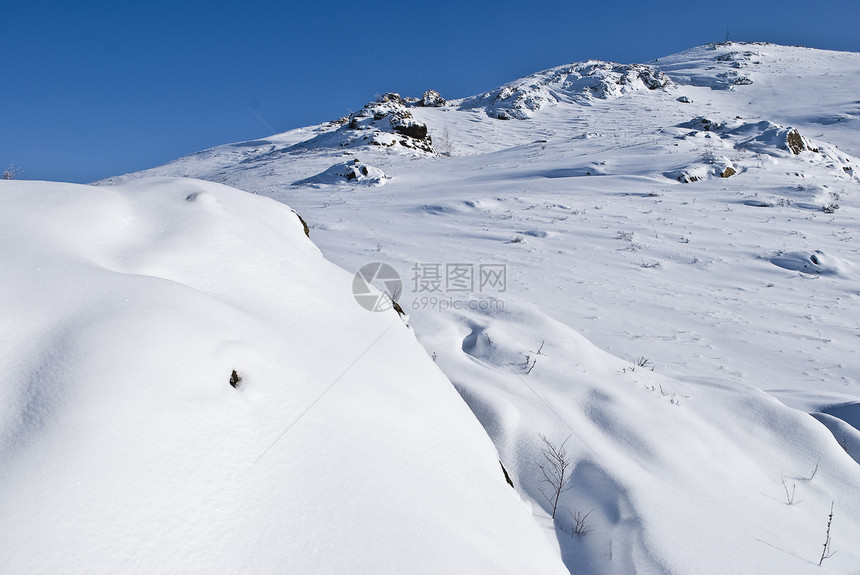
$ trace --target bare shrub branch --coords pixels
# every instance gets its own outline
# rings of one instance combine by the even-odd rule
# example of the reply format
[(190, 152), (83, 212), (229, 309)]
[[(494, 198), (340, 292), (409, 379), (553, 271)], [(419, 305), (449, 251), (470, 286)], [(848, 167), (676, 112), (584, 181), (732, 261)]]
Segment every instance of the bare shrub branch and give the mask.
[(782, 481), (785, 491), (786, 499), (788, 505), (793, 505), (795, 500), (796, 484), (793, 484), (790, 492), (783, 476)]
[(10, 164), (9, 167), (4, 170), (2, 175), (2, 179), (6, 180), (10, 180), (15, 178), (20, 172), (20, 168), (15, 167), (14, 165)]
[(593, 527), (587, 523), (587, 519), (593, 510), (592, 510), (584, 514), (580, 511), (573, 513), (568, 510), (572, 520), (571, 529), (571, 535), (574, 536), (581, 537), (593, 531)]
[(834, 515), (833, 510), (834, 502), (831, 502), (831, 506), (827, 524), (825, 541), (823, 545), (823, 550), (818, 564), (820, 567), (824, 560), (830, 558), (836, 553), (830, 550), (831, 539), (830, 535), (832, 520)]
[(543, 447), (541, 453), (545, 462), (539, 465), (542, 475), (541, 483), (547, 484), (546, 492), (542, 487), (541, 493), (550, 505), (552, 510), (551, 517), (555, 518), (559, 500), (561, 494), (572, 486), (566, 486), (570, 479), (572, 462), (565, 448), (568, 438), (558, 446), (553, 443), (544, 435), (540, 434)]

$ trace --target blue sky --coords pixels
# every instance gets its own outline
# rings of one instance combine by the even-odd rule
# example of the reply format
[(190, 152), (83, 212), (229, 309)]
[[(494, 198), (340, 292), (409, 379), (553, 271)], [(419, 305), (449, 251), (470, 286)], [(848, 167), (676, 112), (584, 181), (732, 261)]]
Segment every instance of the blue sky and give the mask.
[(860, 4), (854, 0), (755, 1), (553, 2), (506, 1), (455, 3), (426, 0), (415, 2), (225, 2), (221, 1), (77, 2), (5, 1), (2, 10), (3, 81), (0, 85), (0, 170), (13, 163), (22, 178), (85, 182), (150, 167), (207, 147), (259, 137), (340, 117), (387, 90), (415, 96), (432, 87), (448, 98), (471, 95), (544, 68), (592, 58), (625, 62), (643, 62), (725, 37), (727, 26), (734, 40), (754, 40), (860, 52)]

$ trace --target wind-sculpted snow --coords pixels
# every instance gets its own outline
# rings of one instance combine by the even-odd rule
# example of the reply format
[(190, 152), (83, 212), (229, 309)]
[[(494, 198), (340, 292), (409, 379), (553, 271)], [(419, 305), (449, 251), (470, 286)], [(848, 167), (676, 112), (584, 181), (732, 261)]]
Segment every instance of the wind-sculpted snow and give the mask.
[(671, 76), (677, 83), (723, 90), (733, 90), (737, 86), (747, 86), (753, 84), (757, 69), (762, 65), (762, 48), (769, 45), (757, 43), (728, 43), (708, 45), (707, 49), (695, 49), (682, 54), (658, 60), (660, 69)]
[(813, 253), (803, 252), (791, 252), (787, 253), (780, 251), (769, 259), (776, 266), (789, 270), (801, 272), (818, 276), (823, 275), (844, 276), (853, 275), (854, 264), (824, 253), (816, 249)]
[(350, 290), (354, 276), (327, 262), (305, 235), (300, 221), (286, 205), (216, 184), (184, 179), (159, 179), (116, 188), (37, 182), (0, 181), (0, 281), (2, 329), (0, 417), (0, 573), (134, 574), (505, 573), (565, 573), (560, 559), (503, 477), (495, 449), (463, 402), (394, 311), (371, 313), (357, 304)]
[(815, 138), (822, 137), (852, 156), (860, 156), (860, 101), (857, 96), (860, 91), (860, 54), (760, 43), (728, 42), (697, 47), (656, 61), (652, 64), (672, 79), (687, 96), (692, 97), (700, 91), (716, 109), (748, 118), (754, 117), (797, 128)]
[(382, 170), (355, 159), (353, 161), (337, 164), (314, 176), (297, 181), (293, 185), (305, 185), (320, 186), (347, 183), (378, 186), (385, 184), (387, 177)]
[(738, 159), (734, 161), (725, 156), (712, 152), (701, 161), (683, 169), (667, 173), (667, 175), (684, 183), (688, 183), (715, 176), (726, 178), (735, 175), (741, 168), (737, 164), (748, 163), (760, 154), (781, 158), (801, 155), (805, 162), (834, 170), (835, 176), (848, 180), (860, 181), (860, 171), (855, 168), (860, 165), (860, 160), (842, 152), (835, 146), (822, 142), (815, 142), (804, 136), (795, 128), (782, 126), (768, 121), (748, 122), (739, 117), (721, 122), (714, 121), (700, 116), (678, 125), (683, 131), (677, 138), (686, 141), (704, 141), (712, 151), (718, 150), (724, 154), (732, 154)]
[[(859, 129), (860, 54), (760, 44), (721, 43), (703, 46), (641, 66), (591, 62), (548, 70), (479, 95), (433, 107), (402, 99), (413, 120), (425, 125), (436, 149), (445, 141), (446, 154), (412, 153), (402, 146), (342, 145), (347, 122), (300, 129), (241, 145), (220, 146), (148, 171), (149, 175), (193, 175), (287, 202), (302, 214), (326, 257), (352, 271), (376, 261), (392, 266), (403, 279), (399, 302), (426, 351), (454, 385), (491, 438), (519, 496), (573, 573), (851, 573), (858, 563), (860, 470), (858, 314), (860, 239)], [(553, 519), (541, 468), (542, 435), (568, 450), (573, 474)], [(386, 186), (364, 185), (339, 174), (356, 165), (373, 166), (386, 175)], [(358, 135), (393, 129), (386, 110), (357, 117)], [(833, 506), (832, 555), (818, 568), (831, 502)], [(129, 174), (106, 183), (135, 180), (143, 174)], [(32, 400), (35, 406), (52, 405), (49, 397)]]
[[(847, 516), (857, 498), (842, 491), (844, 479), (860, 487), (856, 465), (836, 444), (828, 431), (805, 413), (788, 408), (765, 393), (743, 386), (667, 378), (645, 365), (629, 363), (603, 353), (578, 334), (531, 307), (512, 306), (503, 313), (461, 313), (445, 319), (437, 318), (424, 341), (446, 373), (457, 375), (452, 379), (493, 439), (515, 484), (536, 503), (540, 523), (555, 526), (562, 555), (571, 573), (654, 573), (803, 572), (803, 564), (779, 549), (789, 549), (813, 559), (815, 546), (806, 541), (804, 521), (815, 523), (828, 508), (830, 493), (841, 492)], [(549, 519), (548, 487), (537, 467), (542, 464), (540, 434), (565, 447), (571, 466), (570, 483), (561, 495), (555, 521)], [(781, 473), (805, 501), (795, 508), (784, 501)], [(588, 532), (576, 535), (576, 517), (587, 514)], [(859, 529), (855, 517), (846, 517), (845, 529)], [(817, 466), (816, 478), (807, 479)]]
[(465, 110), (477, 108), (484, 109), (489, 116), (499, 119), (527, 119), (543, 107), (561, 102), (572, 103), (584, 103), (594, 99), (615, 99), (634, 91), (666, 88), (671, 82), (660, 72), (646, 65), (627, 65), (596, 61), (591, 61), (555, 68), (532, 75), (490, 92), (462, 100), (458, 107)]

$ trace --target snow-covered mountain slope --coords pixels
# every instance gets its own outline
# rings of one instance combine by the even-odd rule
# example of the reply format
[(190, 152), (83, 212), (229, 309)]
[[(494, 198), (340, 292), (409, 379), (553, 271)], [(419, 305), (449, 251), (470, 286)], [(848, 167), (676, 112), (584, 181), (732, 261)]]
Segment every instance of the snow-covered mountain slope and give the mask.
[(636, 90), (653, 90), (666, 87), (671, 83), (662, 73), (648, 66), (640, 65), (623, 65), (598, 61), (591, 61), (582, 63), (559, 67), (538, 73), (490, 92), (462, 100), (458, 106), (460, 110), (482, 109), (491, 117), (504, 120), (511, 119), (526, 119), (546, 105), (561, 102), (588, 102), (595, 99), (614, 99)]
[[(352, 118), (204, 151), (145, 172), (114, 178), (102, 184), (117, 184), (148, 176), (190, 176), (223, 183), (288, 204), (301, 214), (325, 257), (352, 272), (371, 262), (385, 262), (400, 272), (404, 290), (396, 294), (419, 340), (484, 426), (522, 498), (572, 573), (805, 573), (818, 568), (832, 504), (834, 514), (823, 572), (846, 573), (860, 564), (855, 542), (860, 536), (860, 338), (860, 239), (860, 137), (856, 121), (860, 55), (770, 45), (733, 43), (704, 46), (642, 66), (591, 62), (553, 68), (468, 99), (383, 97)], [(559, 499), (555, 518), (540, 467), (544, 452), (540, 434), (567, 451), (572, 479)], [(395, 142), (409, 126), (426, 126), (430, 150)]]
[(288, 207), (207, 181), (164, 179), (114, 188), (31, 182), (0, 182), (3, 344), (0, 353), (4, 381), (0, 401), (0, 573), (489, 573), (564, 572), (563, 565), (502, 473), (495, 450), (477, 421), (395, 312), (372, 313), (357, 305), (351, 292), (353, 277), (323, 259)]
[(734, 113), (749, 118), (758, 118), (796, 127), (811, 137), (826, 139), (854, 156), (860, 155), (860, 54), (758, 43), (729, 43), (694, 48), (652, 63), (677, 83), (680, 89), (694, 99), (700, 94), (715, 108), (727, 115)]

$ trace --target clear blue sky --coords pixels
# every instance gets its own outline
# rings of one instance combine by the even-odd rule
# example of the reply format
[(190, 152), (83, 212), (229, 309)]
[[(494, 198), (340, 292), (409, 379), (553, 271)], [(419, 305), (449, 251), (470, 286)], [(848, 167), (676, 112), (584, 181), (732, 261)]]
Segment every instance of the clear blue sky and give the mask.
[(20, 178), (85, 182), (153, 166), (213, 145), (255, 138), (340, 117), (386, 90), (415, 96), (432, 87), (448, 98), (468, 96), (547, 67), (593, 58), (623, 62), (642, 62), (724, 38), (728, 26), (734, 40), (754, 40), (860, 52), (860, 2), (853, 0), (711, 1), (684, 0), (620, 2), (534, 1), (440, 2), (436, 0), (360, 2), (174, 1), (44, 2), (37, 0), (6, 0), (0, 12), (3, 65), (0, 93), (0, 170), (12, 163), (21, 169)]

